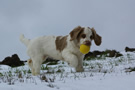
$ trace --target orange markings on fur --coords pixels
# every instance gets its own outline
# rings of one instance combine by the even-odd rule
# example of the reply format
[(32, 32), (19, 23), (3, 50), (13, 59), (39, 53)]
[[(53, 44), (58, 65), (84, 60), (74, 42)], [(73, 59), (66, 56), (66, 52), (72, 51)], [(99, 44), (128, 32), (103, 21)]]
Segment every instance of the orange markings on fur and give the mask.
[(32, 60), (30, 58), (29, 63), (32, 63)]

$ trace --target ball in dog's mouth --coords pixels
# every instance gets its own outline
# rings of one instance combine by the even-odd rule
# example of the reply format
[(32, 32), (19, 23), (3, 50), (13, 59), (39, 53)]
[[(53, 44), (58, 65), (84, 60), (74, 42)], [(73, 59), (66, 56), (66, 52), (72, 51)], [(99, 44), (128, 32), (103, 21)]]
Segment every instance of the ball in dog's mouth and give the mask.
[(87, 54), (90, 50), (90, 46), (84, 45), (86, 44), (82, 44), (81, 46), (80, 44), (80, 52), (83, 54)]

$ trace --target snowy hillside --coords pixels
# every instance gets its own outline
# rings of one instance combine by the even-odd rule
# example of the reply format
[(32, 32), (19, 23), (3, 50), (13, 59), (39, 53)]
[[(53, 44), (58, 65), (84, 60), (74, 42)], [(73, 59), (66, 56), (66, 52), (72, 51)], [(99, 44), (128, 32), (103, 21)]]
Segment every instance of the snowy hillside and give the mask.
[(1, 65), (0, 66), (0, 90), (58, 90), (56, 89), (61, 90), (135, 90), (135, 84), (134, 86), (135, 80), (135, 53), (131, 53), (121, 52), (123, 55), (123, 56), (116, 58), (110, 58), (103, 56), (99, 58), (96, 58), (92, 60), (85, 60), (84, 63), (85, 72), (81, 72), (79, 73), (75, 72), (73, 68), (70, 68), (67, 64), (67, 63), (59, 61), (59, 64), (55, 65), (45, 65), (45, 64), (41, 66), (41, 75), (37, 76), (32, 76), (30, 71), (27, 65), (19, 67), (15, 68), (10, 68), (9, 66)]

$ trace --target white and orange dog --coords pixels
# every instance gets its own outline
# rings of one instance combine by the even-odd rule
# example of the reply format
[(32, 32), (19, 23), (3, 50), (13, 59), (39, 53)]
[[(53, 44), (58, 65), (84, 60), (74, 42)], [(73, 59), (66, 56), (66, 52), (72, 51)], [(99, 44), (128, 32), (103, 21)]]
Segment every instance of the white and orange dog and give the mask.
[(84, 27), (79, 26), (75, 28), (68, 34), (70, 35), (64, 36), (45, 36), (39, 37), (35, 39), (30, 40), (30, 39), (25, 38), (24, 35), (21, 35), (19, 40), (27, 46), (27, 53), (30, 57), (30, 59), (28, 61), (29, 67), (31, 68), (33, 76), (34, 75), (39, 75), (40, 73), (40, 68), (42, 63), (49, 57), (59, 60), (62, 60), (67, 62), (70, 66), (75, 68), (77, 72), (82, 72), (84, 70), (83, 67), (83, 60), (84, 56), (79, 50), (81, 44), (85, 44), (86, 45), (91, 46), (91, 43), (93, 39), (95, 43), (95, 44), (99, 46), (101, 43), (101, 36), (99, 36), (96, 32), (94, 28)]

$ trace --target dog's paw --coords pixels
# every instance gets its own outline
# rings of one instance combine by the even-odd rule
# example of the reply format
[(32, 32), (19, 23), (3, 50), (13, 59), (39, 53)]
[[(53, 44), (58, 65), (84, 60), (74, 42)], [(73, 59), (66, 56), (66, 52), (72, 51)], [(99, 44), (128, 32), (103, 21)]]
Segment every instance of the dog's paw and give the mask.
[(39, 73), (33, 72), (32, 74), (33, 76), (37, 76), (41, 74)]
[(78, 67), (77, 69), (76, 67), (76, 72), (83, 72), (84, 70), (84, 68), (82, 67)]

